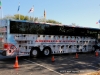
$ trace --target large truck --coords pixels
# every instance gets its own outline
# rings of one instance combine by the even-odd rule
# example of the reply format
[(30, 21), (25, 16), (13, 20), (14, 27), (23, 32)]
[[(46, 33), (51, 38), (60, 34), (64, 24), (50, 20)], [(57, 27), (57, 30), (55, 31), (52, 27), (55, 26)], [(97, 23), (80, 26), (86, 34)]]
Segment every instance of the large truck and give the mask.
[(26, 56), (37, 57), (41, 55), (48, 56), (52, 54), (62, 54), (69, 53), (90, 52), (95, 51), (94, 45), (96, 45), (97, 38), (100, 33), (100, 29), (94, 28), (83, 27), (66, 25), (57, 24), (43, 23), (38, 23), (26, 21), (18, 20), (0, 20), (0, 50), (2, 55), (7, 56)]

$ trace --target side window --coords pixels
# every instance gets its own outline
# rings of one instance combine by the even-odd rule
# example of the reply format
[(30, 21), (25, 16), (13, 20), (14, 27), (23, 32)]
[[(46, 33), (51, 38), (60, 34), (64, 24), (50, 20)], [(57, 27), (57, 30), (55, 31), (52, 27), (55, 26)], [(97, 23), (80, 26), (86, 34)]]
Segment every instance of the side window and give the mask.
[(29, 25), (29, 30), (30, 34), (36, 33), (35, 29), (36, 30), (35, 28), (35, 24), (31, 23)]
[(44, 30), (45, 24), (38, 24), (37, 27), (37, 34), (43, 34), (44, 32)]

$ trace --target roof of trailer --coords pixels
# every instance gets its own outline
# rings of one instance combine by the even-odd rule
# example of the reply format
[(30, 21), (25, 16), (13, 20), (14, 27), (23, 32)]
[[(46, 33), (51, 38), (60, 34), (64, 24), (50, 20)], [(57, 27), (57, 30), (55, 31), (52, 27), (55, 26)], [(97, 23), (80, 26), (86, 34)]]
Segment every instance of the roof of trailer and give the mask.
[(63, 24), (59, 24), (49, 23), (39, 22), (35, 22), (24, 20), (9, 20), (12, 21), (25, 22), (35, 23), (46, 24), (52, 25), (63, 26), (71, 27), (75, 28), (73, 27), (78, 28), (83, 28), (93, 30), (91, 29), (96, 30), (100, 30), (99, 28), (86, 27), (79, 26), (67, 25)]

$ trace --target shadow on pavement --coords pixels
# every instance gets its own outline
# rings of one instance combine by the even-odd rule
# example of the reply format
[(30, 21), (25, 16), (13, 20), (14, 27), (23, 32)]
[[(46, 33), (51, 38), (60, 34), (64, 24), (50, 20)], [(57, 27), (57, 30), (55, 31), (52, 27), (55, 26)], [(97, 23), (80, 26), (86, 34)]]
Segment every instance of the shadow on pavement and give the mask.
[[(55, 62), (52, 62), (51, 60), (51, 56), (49, 57), (31, 58), (29, 57), (19, 57), (19, 62), (20, 68), (18, 69), (23, 71), (23, 72), (27, 71), (25, 72), (42, 72), (43, 70), (43, 74), (46, 70), (45, 66), (46, 67), (47, 67), (56, 71), (60, 73), (70, 73), (75, 74), (76, 72), (76, 74), (80, 72), (81, 71), (84, 73), (94, 71), (100, 70), (100, 66), (97, 64), (100, 62), (100, 58), (99, 57), (95, 57), (95, 55), (93, 54), (79, 54), (79, 58), (77, 59), (75, 58), (75, 54), (71, 54), (69, 55), (54, 55), (55, 59)], [(13, 69), (13, 66), (15, 62), (15, 58), (7, 58), (5, 59), (1, 59), (0, 62), (0, 70), (7, 69)], [(26, 64), (26, 61), (22, 59), (26, 59), (37, 63), (42, 65), (44, 66), (40, 66), (34, 63), (28, 62)]]

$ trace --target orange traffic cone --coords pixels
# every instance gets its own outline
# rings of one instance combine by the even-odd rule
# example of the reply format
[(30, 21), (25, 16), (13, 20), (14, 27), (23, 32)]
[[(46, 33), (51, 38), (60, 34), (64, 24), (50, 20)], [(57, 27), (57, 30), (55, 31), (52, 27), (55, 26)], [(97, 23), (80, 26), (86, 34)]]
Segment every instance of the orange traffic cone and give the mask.
[(75, 58), (78, 58), (78, 55), (77, 52)]
[(97, 51), (96, 50), (95, 56), (98, 56), (99, 55)]
[(16, 58), (14, 68), (19, 68), (18, 61), (18, 57), (16, 55)]
[(55, 60), (53, 55), (51, 61), (54, 62)]

